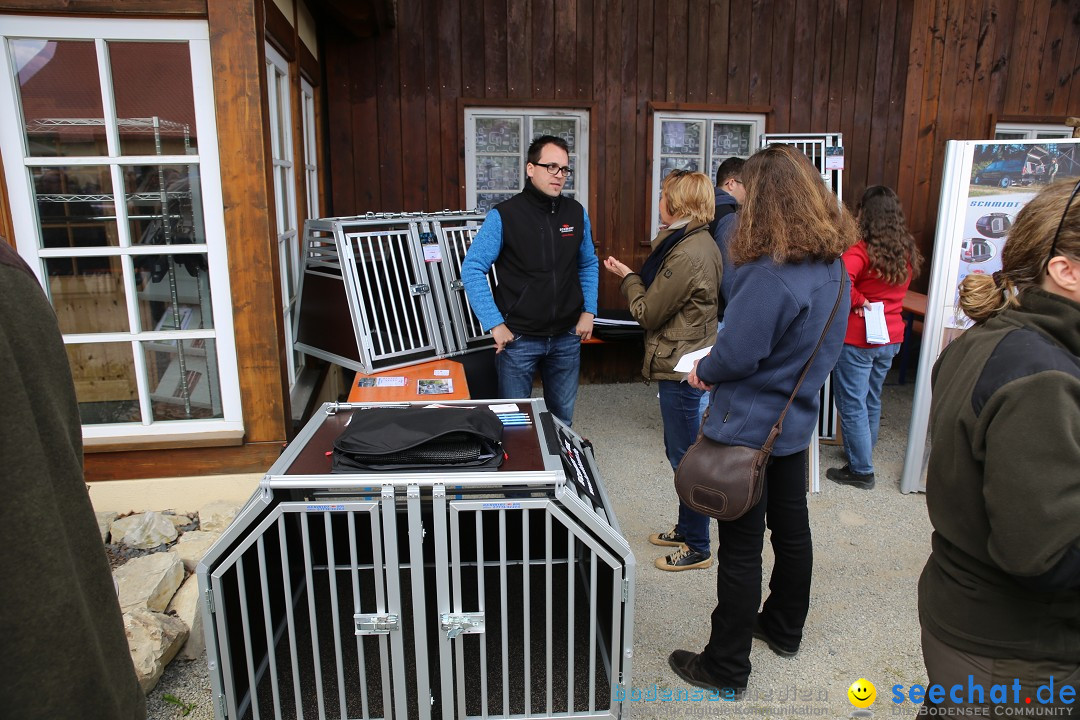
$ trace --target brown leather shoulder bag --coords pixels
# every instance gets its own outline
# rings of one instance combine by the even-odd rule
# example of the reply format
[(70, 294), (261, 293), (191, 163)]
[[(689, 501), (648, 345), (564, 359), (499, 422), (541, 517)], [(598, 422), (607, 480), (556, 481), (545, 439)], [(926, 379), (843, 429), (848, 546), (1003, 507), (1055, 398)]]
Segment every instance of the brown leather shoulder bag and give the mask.
[[(701, 429), (695, 443), (687, 450), (675, 473), (676, 491), (681, 501), (696, 511), (722, 521), (731, 521), (741, 517), (759, 502), (765, 482), (765, 471), (776, 440), (781, 433), (783, 421), (813, 362), (837, 313), (842, 297), (847, 275), (842, 267), (840, 289), (836, 302), (815, 349), (805, 365), (793, 392), (764, 444), (759, 448), (723, 444), (708, 438)], [(702, 422), (702, 429), (709, 414), (707, 409)]]

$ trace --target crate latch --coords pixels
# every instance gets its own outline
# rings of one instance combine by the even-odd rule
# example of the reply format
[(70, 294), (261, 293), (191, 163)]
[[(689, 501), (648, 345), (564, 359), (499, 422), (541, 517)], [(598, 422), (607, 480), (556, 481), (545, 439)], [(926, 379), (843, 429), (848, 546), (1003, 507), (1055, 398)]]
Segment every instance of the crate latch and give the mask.
[(391, 614), (354, 614), (355, 631), (355, 635), (385, 635), (400, 629), (399, 616)]
[(484, 612), (474, 612), (476, 613), (440, 614), (440, 624), (442, 629), (446, 631), (447, 639), (451, 640), (463, 634), (476, 634), (485, 632)]
[(418, 283), (409, 285), (411, 295), (416, 296), (425, 295), (431, 292), (431, 289), (429, 285), (425, 283)]

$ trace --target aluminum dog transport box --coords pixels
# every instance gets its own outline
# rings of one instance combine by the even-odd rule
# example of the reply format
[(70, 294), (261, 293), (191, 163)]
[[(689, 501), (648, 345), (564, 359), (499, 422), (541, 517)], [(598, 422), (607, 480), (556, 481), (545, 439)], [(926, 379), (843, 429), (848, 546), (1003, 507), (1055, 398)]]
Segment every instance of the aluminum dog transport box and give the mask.
[[(260, 487), (196, 569), (205, 607), (203, 614), (217, 718), (414, 718), (418, 720), (478, 717), (619, 718), (623, 710), (616, 684), (630, 685), (635, 562), (599, 477), (590, 445), (547, 412), (542, 400), (514, 401), (527, 418), (504, 427), (505, 460), (498, 469), (330, 475), (331, 444), (354, 415), (375, 404), (325, 404), (261, 481)], [(444, 405), (483, 406), (490, 402), (460, 401)]]

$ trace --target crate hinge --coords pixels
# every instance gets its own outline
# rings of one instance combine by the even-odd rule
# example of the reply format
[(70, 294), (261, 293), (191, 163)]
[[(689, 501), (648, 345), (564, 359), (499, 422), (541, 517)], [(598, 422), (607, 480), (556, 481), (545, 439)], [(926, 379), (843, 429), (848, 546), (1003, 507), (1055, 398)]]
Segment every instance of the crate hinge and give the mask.
[(477, 634), (485, 632), (485, 613), (481, 612), (474, 613), (440, 614), (440, 627), (446, 631), (446, 637), (451, 640), (463, 634)]
[(355, 632), (356, 635), (387, 635), (392, 631), (396, 631), (400, 629), (400, 620), (398, 615), (392, 614), (354, 614)]

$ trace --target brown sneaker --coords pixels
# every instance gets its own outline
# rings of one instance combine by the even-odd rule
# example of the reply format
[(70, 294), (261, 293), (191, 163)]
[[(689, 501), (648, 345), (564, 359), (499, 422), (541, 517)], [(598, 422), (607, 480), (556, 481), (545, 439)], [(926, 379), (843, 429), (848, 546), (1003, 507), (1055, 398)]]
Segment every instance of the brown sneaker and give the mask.
[(711, 555), (694, 551), (684, 545), (673, 553), (665, 557), (657, 559), (654, 563), (658, 569), (666, 571), (678, 571), (709, 568), (713, 561)]
[(681, 547), (685, 542), (684, 538), (677, 530), (677, 525), (669, 531), (664, 533), (655, 533), (650, 535), (648, 539), (651, 544), (659, 546), (674, 547)]

